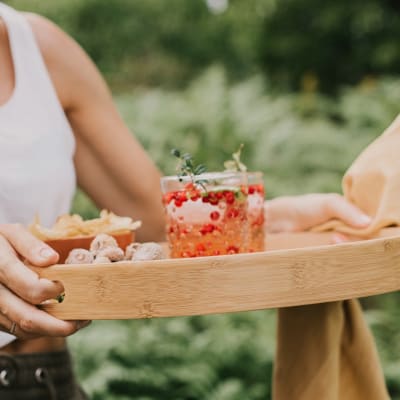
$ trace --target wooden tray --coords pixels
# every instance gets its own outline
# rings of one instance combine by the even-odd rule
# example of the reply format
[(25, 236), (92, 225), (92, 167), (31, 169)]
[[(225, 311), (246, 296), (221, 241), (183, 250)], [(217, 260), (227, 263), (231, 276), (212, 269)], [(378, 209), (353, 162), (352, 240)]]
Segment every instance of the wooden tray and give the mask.
[(124, 319), (181, 316), (244, 311), (318, 303), (361, 297), (400, 290), (400, 229), (386, 229), (379, 238), (336, 245), (329, 245), (331, 234), (312, 233), (267, 235), (268, 251), (258, 253), (185, 259), (172, 259), (124, 264), (86, 265), (56, 265), (48, 268), (36, 269), (42, 277), (60, 281), (64, 284), (66, 295), (62, 304), (49, 304), (42, 307), (53, 315), (62, 319)]

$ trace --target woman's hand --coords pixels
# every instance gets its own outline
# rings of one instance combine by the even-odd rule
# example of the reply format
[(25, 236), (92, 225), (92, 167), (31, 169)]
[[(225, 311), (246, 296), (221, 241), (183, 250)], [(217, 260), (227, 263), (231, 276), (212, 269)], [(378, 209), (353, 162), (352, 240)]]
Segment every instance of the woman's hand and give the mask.
[[(338, 219), (355, 228), (365, 228), (371, 222), (371, 218), (345, 199), (342, 195), (331, 193), (329, 194), (311, 194), (296, 196), (281, 197), (265, 202), (265, 211), (266, 229), (270, 232), (293, 232), (304, 231), (333, 219)], [(340, 240), (338, 235), (338, 242)]]
[(27, 339), (42, 336), (68, 336), (87, 324), (87, 321), (62, 321), (35, 307), (45, 300), (54, 299), (63, 293), (64, 289), (61, 283), (41, 278), (20, 260), (25, 259), (29, 264), (39, 267), (45, 267), (57, 262), (58, 254), (44, 243), (35, 237), (20, 224), (0, 224), (0, 330), (13, 334), (22, 339)]

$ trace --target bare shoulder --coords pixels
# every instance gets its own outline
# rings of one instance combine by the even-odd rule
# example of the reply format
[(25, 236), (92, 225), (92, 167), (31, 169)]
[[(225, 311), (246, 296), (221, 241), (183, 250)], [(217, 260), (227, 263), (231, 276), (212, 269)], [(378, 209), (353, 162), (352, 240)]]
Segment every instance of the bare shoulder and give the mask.
[(84, 85), (89, 82), (95, 70), (94, 66), (84, 51), (74, 39), (54, 23), (43, 16), (31, 13), (23, 13), (31, 26), (31, 27), (56, 90), (59, 98), (65, 109), (70, 107), (75, 101), (77, 92), (72, 90), (71, 84), (78, 85)]
[(55, 68), (59, 67), (64, 64), (66, 60), (70, 59), (72, 55), (75, 59), (81, 51), (77, 43), (65, 32), (55, 24), (43, 16), (31, 13), (24, 13), (24, 15), (30, 24), (36, 40), (43, 57), (50, 72)]

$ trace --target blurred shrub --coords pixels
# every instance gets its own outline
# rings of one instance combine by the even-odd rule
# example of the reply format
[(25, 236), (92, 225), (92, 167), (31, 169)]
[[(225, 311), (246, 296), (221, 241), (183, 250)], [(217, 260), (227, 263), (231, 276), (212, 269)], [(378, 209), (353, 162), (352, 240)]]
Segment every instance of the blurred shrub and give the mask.
[(227, 0), (229, 7), (223, 12), (211, 12), (205, 0), (171, 0), (167, 1), (151, 0), (57, 0), (6, 0), (12, 6), (38, 12), (52, 19), (74, 37), (88, 52), (113, 86), (121, 90), (132, 85), (162, 85), (166, 87), (181, 87), (195, 77), (202, 69), (215, 63), (223, 64), (230, 78), (238, 79), (251, 75), (261, 67), (275, 87), (333, 92), (342, 85), (356, 83), (370, 76), (396, 75), (400, 74), (400, 54), (396, 40), (400, 35), (400, 4), (393, 0), (356, 0), (350, 3), (345, 0), (326, 1), (310, 0)]
[[(256, 77), (235, 85), (230, 85), (222, 69), (216, 67), (209, 70), (182, 91), (151, 90), (116, 96), (117, 104), (124, 118), (165, 173), (174, 174), (175, 159), (168, 154), (173, 146), (192, 153), (197, 161), (206, 163), (210, 169), (221, 168), (223, 162), (241, 143), (245, 143), (244, 158), (250, 168), (264, 170), (269, 197), (285, 194), (313, 191), (339, 191), (342, 174), (361, 150), (387, 127), (399, 110), (400, 98), (400, 80), (387, 79), (354, 88), (343, 89), (336, 100), (312, 93), (302, 94), (271, 95), (261, 77)], [(70, 339), (81, 380), (94, 399), (121, 400), (135, 398), (143, 400), (265, 400), (270, 398), (273, 355), (275, 340), (274, 312), (270, 311), (254, 312), (213, 316), (154, 320), (97, 322)], [(400, 364), (398, 294), (373, 297), (366, 315), (373, 329), (384, 367), (386, 379), (393, 399), (400, 399), (400, 382), (398, 375)], [(75, 205), (75, 211), (91, 216), (93, 209), (86, 200), (79, 196)]]
[(92, 394), (94, 400), (107, 399), (116, 399), (209, 400), (265, 400), (270, 398), (271, 389), (270, 382), (274, 341), (273, 313), (269, 311), (212, 316), (130, 321), (96, 322), (89, 328), (70, 339), (75, 355), (75, 360), (86, 390)]
[(260, 56), (268, 77), (279, 85), (297, 89), (301, 87), (313, 88), (317, 85), (320, 90), (331, 92), (336, 90), (340, 85), (357, 83), (366, 77), (400, 73), (400, 53), (398, 49), (398, 39), (400, 35), (400, 2), (393, 0), (355, 0), (350, 2), (346, 0), (323, 1), (315, 0), (282, 0), (277, 2), (274, 11), (266, 15), (263, 31), (260, 37)]
[(240, 79), (262, 69), (276, 88), (304, 89), (310, 91), (317, 89), (326, 92), (335, 92), (341, 85), (356, 83), (371, 76), (400, 74), (400, 54), (396, 40), (400, 35), (400, 3), (394, 0), (356, 0), (352, 2), (340, 0), (322, 2), (317, 0), (227, 0), (229, 7), (223, 12), (211, 12), (205, 0), (171, 0), (167, 1), (151, 0), (7, 0), (6, 2), (20, 9), (32, 10), (47, 16), (71, 34), (88, 52), (113, 86), (122, 90), (131, 85), (161, 85), (165, 87), (182, 87), (206, 67), (216, 63), (222, 64), (228, 72), (229, 78)]
[(86, 0), (76, 9), (73, 24), (70, 28), (71, 32), (89, 53), (115, 86), (121, 87), (130, 82), (149, 85), (181, 86), (196, 75), (200, 70), (212, 63), (221, 62), (233, 77), (239, 78), (247, 74), (255, 68), (254, 39), (258, 34), (262, 19), (260, 11), (269, 0), (251, 0), (247, 2), (233, 1), (227, 12), (220, 14), (214, 14), (209, 11), (204, 0), (171, 0), (167, 2), (156, 0), (139, 1), (125, 0)]
[(231, 1), (228, 10), (222, 13), (210, 12), (205, 0), (171, 0), (167, 1), (151, 0), (70, 0), (8, 0), (7, 3), (20, 9), (30, 10), (43, 14), (58, 24), (76, 39), (90, 55), (114, 88), (123, 89), (128, 85), (159, 85), (180, 87), (190, 80), (203, 68), (215, 62), (221, 62), (233, 78), (240, 78), (254, 71), (256, 67), (255, 40), (259, 33), (262, 19), (272, 0), (249, 0), (245, 2), (238, 0)]
[(224, 161), (237, 149), (240, 143), (244, 143), (243, 158), (250, 169), (264, 171), (268, 196), (316, 191), (340, 191), (341, 177), (356, 155), (388, 125), (399, 111), (400, 93), (400, 80), (384, 80), (373, 86), (362, 86), (352, 89), (344, 89), (336, 101), (318, 94), (289, 94), (277, 96), (268, 93), (268, 88), (260, 77), (255, 77), (239, 84), (230, 85), (222, 69), (214, 66), (181, 92), (152, 90), (117, 96), (117, 103), (124, 118), (165, 173), (174, 174), (175, 159), (170, 156), (170, 149), (177, 147), (192, 153), (197, 162), (205, 163), (210, 170), (221, 169)]
[[(196, 162), (206, 164), (209, 171), (223, 169), (223, 163), (244, 142), (243, 158), (249, 169), (264, 171), (268, 197), (317, 191), (322, 192), (341, 192), (341, 176), (361, 150), (384, 130), (399, 112), (400, 96), (400, 80), (387, 79), (354, 88), (344, 88), (336, 100), (315, 93), (275, 95), (269, 93), (265, 83), (259, 75), (235, 85), (230, 85), (223, 69), (214, 66), (194, 81), (184, 91), (172, 91), (157, 89), (131, 92), (117, 96), (116, 101), (123, 118), (142, 143), (164, 174), (175, 174), (176, 159), (170, 155), (170, 150), (177, 147), (192, 154)], [(89, 200), (79, 193), (73, 210), (91, 218), (95, 212)]]

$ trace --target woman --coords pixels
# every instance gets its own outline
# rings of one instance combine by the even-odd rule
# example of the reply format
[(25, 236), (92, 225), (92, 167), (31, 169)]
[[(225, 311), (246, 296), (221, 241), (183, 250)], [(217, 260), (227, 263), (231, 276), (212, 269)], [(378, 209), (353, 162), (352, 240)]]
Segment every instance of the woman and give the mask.
[[(29, 390), (39, 399), (47, 399), (47, 392), (53, 393), (58, 380), (64, 381), (57, 391), (67, 399), (78, 399), (82, 397), (70, 381), (72, 374), (66, 373), (69, 360), (63, 338), (89, 323), (80, 321), (59, 321), (33, 306), (48, 298), (53, 298), (64, 290), (61, 284), (41, 279), (21, 262), (17, 253), (34, 265), (43, 267), (56, 263), (59, 255), (31, 235), (21, 224), (29, 224), (37, 213), (45, 225), (52, 225), (57, 216), (69, 212), (76, 183), (102, 208), (109, 209), (120, 215), (128, 215), (143, 222), (143, 227), (137, 233), (138, 240), (163, 240), (163, 211), (161, 207), (158, 170), (140, 145), (125, 126), (114, 106), (108, 89), (94, 66), (77, 44), (50, 22), (36, 15), (23, 15), (0, 3), (0, 146), (1, 161), (0, 184), (0, 322), (2, 329), (14, 336), (0, 335), (3, 356), (0, 361), (0, 399), (30, 399)], [(31, 357), (11, 358), (5, 355), (17, 355), (35, 353)], [(27, 365), (34, 371), (29, 376), (23, 370)], [(53, 357), (43, 356), (44, 351), (53, 351)], [(21, 381), (19, 377), (27, 375), (26, 381)], [(19, 338), (8, 343), (15, 336)], [(37, 389), (28, 389), (36, 385)]]
[[(41, 279), (20, 261), (20, 257), (25, 258), (34, 266), (45, 267), (57, 262), (58, 254), (23, 228), (38, 214), (45, 225), (53, 224), (56, 217), (69, 211), (76, 183), (100, 206), (121, 215), (128, 215), (143, 222), (143, 226), (137, 233), (138, 240), (161, 240), (163, 236), (163, 213), (160, 200), (159, 173), (154, 164), (124, 124), (114, 106), (109, 92), (97, 69), (78, 45), (55, 25), (40, 16), (20, 13), (0, 3), (0, 247), (0, 331), (0, 398), (6, 400), (55, 399), (78, 400), (86, 397), (75, 383), (64, 338), (87, 325), (89, 321), (61, 321), (34, 307), (45, 299), (54, 298), (63, 292), (62, 284)], [(338, 195), (310, 195), (311, 197), (276, 199), (267, 206), (269, 226), (276, 230), (300, 230), (336, 217), (358, 226), (368, 223), (368, 219)]]

